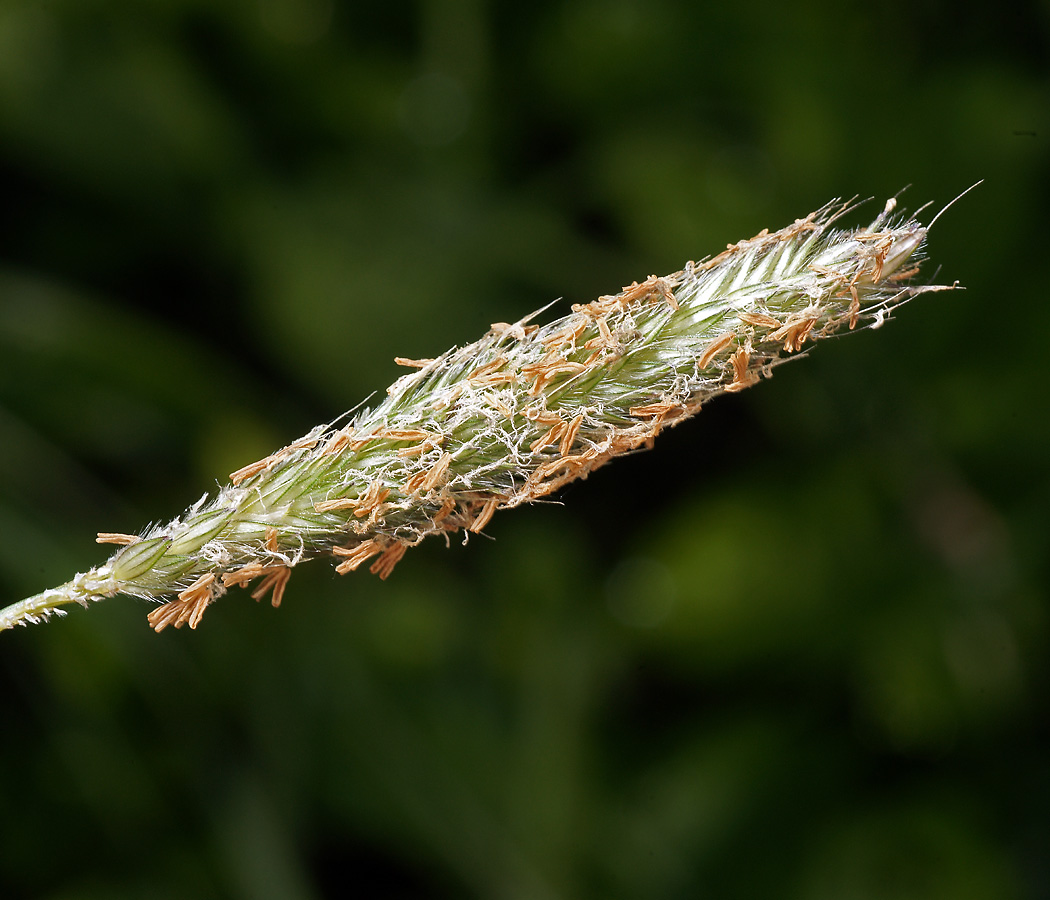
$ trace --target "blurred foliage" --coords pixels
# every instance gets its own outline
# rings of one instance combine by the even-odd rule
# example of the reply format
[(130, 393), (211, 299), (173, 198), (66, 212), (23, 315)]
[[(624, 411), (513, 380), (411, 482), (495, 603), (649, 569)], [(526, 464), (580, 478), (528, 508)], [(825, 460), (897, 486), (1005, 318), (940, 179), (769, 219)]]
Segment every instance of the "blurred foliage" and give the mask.
[(496, 516), (486, 541), (414, 549), (387, 583), (314, 563), (297, 572), (279, 612), (231, 593), (196, 632), (149, 632), (142, 602), (119, 598), (49, 625), (0, 636), (5, 698), (0, 727), (0, 897), (88, 898), (374, 898), (783, 897), (804, 900), (986, 900), (1050, 894), (1050, 680), (1047, 673), (1050, 500), (1044, 265), (1050, 164), (1050, 8), (1037, 2), (991, 7), (940, 2), (696, 4), (680, 0), (541, 0), (527, 5), (448, 0), (362, 4), (315, 0), (2, 0), (0, 22), (0, 579), (5, 604), (58, 583), (103, 558), (94, 531), (132, 531), (175, 514), (227, 473), (352, 406), (396, 377), (393, 355), (430, 356), (558, 297), (577, 303), (802, 215), (836, 195), (886, 197), (913, 183), (901, 205), (942, 204), (981, 177), (987, 181), (936, 224), (929, 249), (942, 281), (961, 280), (967, 291), (921, 298), (883, 330), (829, 343), (755, 390), (715, 403), (648, 453), (619, 462), (550, 504)]

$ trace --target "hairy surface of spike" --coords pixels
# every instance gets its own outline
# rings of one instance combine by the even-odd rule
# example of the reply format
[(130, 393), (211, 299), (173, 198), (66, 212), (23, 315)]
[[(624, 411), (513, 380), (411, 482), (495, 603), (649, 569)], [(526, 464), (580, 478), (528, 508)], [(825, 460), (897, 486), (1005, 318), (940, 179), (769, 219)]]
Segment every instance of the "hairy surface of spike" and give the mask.
[(547, 324), (533, 324), (537, 312), (514, 324), (498, 323), (479, 340), (428, 360), (397, 360), (414, 370), (395, 381), (376, 408), (360, 410), (343, 426), (321, 426), (264, 459), (237, 470), (216, 496), (202, 498), (180, 517), (137, 536), (103, 532), (96, 539), (122, 545), (107, 562), (63, 585), (0, 611), (0, 629), (45, 619), (70, 602), (83, 604), (121, 593), (166, 603), (149, 616), (153, 628), (197, 626), (205, 610), (233, 586), (251, 588), (257, 600), (269, 591), (274, 607), (280, 604), (291, 569), (309, 559), (328, 555), (343, 574), (372, 559), (370, 571), (386, 579), (407, 549), (430, 535), (482, 531), (497, 510), (537, 500), (623, 454), (649, 446), (664, 428), (681, 423), (714, 396), (747, 388), (809, 344), (860, 325), (878, 328), (895, 308), (919, 293), (947, 288), (906, 285), (919, 268), (927, 229), (914, 219), (893, 216), (890, 204), (868, 227), (843, 231), (834, 224), (850, 206), (835, 202), (775, 233), (764, 232), (673, 274), (633, 283), (618, 293), (573, 306), (570, 313)]

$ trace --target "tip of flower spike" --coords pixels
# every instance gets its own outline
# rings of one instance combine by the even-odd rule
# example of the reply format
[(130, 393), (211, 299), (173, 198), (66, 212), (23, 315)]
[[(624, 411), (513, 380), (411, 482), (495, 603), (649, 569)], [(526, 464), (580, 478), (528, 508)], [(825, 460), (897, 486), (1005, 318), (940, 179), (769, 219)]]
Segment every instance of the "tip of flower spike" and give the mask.
[(903, 266), (916, 252), (923, 243), (926, 238), (928, 227), (917, 227), (901, 237), (894, 240), (882, 260), (880, 272), (880, 280), (888, 280), (901, 271)]

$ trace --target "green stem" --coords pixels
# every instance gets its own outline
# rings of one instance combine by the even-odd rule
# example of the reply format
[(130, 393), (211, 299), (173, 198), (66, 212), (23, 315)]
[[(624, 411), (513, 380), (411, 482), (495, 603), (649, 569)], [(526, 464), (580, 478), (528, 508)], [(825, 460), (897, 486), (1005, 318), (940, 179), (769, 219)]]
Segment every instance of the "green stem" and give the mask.
[(90, 602), (103, 599), (117, 592), (111, 587), (103, 587), (107, 579), (99, 578), (100, 570), (91, 570), (56, 588), (50, 589), (14, 604), (0, 610), (0, 631), (10, 629), (18, 625), (34, 624), (45, 620), (54, 615), (64, 615), (65, 611), (61, 607), (74, 603), (87, 607)]

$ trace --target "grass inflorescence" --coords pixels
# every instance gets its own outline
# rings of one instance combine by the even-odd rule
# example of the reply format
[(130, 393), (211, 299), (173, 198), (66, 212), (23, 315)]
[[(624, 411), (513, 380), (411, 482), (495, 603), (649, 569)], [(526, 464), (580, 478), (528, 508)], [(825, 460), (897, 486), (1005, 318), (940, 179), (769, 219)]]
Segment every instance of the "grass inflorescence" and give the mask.
[(313, 557), (330, 557), (341, 575), (364, 567), (386, 579), (408, 548), (431, 536), (482, 532), (495, 512), (540, 499), (619, 456), (651, 445), (662, 430), (690, 418), (712, 397), (749, 388), (809, 344), (838, 333), (881, 326), (894, 309), (921, 292), (946, 288), (910, 284), (919, 271), (928, 226), (896, 212), (892, 199), (870, 225), (849, 231), (835, 226), (851, 205), (834, 202), (774, 233), (763, 232), (669, 276), (650, 276), (541, 325), (538, 312), (514, 323), (495, 323), (481, 339), (432, 359), (397, 359), (410, 370), (389, 387), (384, 401), (335, 423), (323, 425), (267, 457), (235, 471), (215, 496), (206, 495), (175, 520), (134, 535), (100, 532), (96, 540), (120, 547), (105, 563), (58, 587), (0, 611), (0, 629), (40, 621), (74, 602), (82, 605), (121, 593), (162, 602), (148, 616), (152, 628), (197, 626), (207, 608), (235, 586), (280, 606), (292, 569)]

